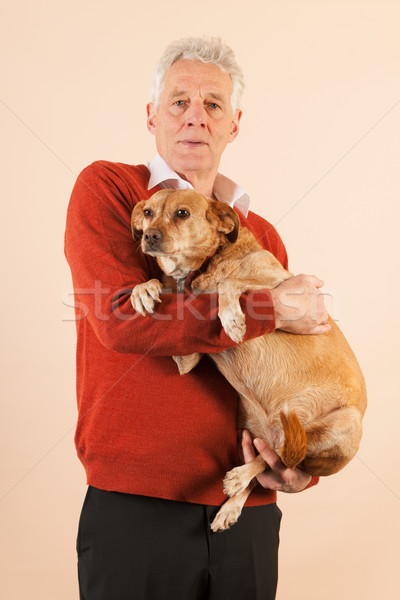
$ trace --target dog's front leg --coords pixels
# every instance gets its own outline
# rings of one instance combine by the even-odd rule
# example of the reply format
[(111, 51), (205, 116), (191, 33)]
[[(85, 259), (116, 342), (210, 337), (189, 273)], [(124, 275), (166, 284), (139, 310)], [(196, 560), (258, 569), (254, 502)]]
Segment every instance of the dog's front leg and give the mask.
[(240, 306), (239, 300), (242, 290), (234, 282), (228, 281), (224, 281), (218, 285), (219, 317), (226, 333), (234, 342), (238, 343), (242, 341), (246, 330), (245, 317)]
[(133, 289), (131, 295), (131, 301), (133, 308), (143, 316), (145, 316), (149, 313), (153, 313), (154, 311), (155, 302), (161, 302), (159, 296), (162, 290), (162, 285), (160, 281), (156, 279), (152, 279), (144, 283), (136, 285)]

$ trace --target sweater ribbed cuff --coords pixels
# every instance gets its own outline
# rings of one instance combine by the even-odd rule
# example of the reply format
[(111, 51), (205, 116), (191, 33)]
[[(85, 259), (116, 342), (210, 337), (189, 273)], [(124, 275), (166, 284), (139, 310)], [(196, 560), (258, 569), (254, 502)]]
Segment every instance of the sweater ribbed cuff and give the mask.
[(275, 312), (271, 294), (269, 289), (263, 290), (255, 290), (247, 292), (241, 296), (240, 301), (242, 309), (246, 316), (246, 325), (249, 331), (250, 336), (245, 336), (248, 339), (273, 332), (276, 328), (275, 317)]

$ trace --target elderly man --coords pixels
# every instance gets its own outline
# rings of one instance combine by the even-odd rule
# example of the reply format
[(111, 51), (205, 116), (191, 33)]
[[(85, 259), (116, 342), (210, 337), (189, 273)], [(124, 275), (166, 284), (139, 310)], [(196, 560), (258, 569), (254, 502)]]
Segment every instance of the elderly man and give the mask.
[[(301, 469), (286, 470), (277, 456), (262, 440), (256, 446), (271, 468), (259, 477), (260, 484), (250, 497), (237, 524), (226, 532), (215, 534), (208, 528), (223, 500), (222, 476), (241, 460), (237, 444), (237, 394), (206, 357), (189, 375), (179, 376), (172, 355), (219, 352), (232, 346), (217, 317), (216, 296), (165, 293), (154, 315), (143, 317), (134, 311), (129, 298), (133, 286), (161, 275), (155, 260), (142, 254), (130, 233), (130, 215), (134, 205), (162, 188), (193, 188), (209, 196), (229, 203), (240, 213), (242, 221), (286, 267), (286, 251), (274, 227), (248, 210), (249, 199), (245, 191), (217, 171), (225, 146), (237, 138), (241, 118), (240, 99), (244, 81), (231, 49), (217, 38), (187, 38), (169, 45), (153, 73), (151, 100), (147, 107), (148, 129), (156, 138), (157, 155), (151, 163), (135, 166), (99, 160), (83, 170), (76, 181), (68, 210), (65, 249), (72, 273), (76, 299), (78, 420), (75, 439), (78, 455), (86, 470), (88, 488), (80, 520), (77, 544), (80, 591), (83, 600), (116, 600), (273, 599), (276, 591), (280, 512), (276, 504), (276, 490), (296, 493), (317, 482)], [(293, 277), (275, 289), (242, 296), (241, 303), (246, 316), (246, 340), (281, 328), (294, 333), (319, 334), (327, 331), (325, 306), (317, 290), (323, 283), (314, 276)], [(242, 452), (245, 462), (255, 457), (249, 432), (242, 432)]]

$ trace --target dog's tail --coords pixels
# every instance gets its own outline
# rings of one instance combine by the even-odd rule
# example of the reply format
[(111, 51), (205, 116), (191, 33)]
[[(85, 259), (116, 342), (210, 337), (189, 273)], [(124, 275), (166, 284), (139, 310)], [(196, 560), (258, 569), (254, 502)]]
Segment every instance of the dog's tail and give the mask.
[(280, 416), (285, 436), (283, 447), (281, 453), (281, 459), (287, 468), (295, 469), (304, 459), (306, 455), (307, 445), (307, 438), (306, 433), (297, 416), (294, 412), (284, 413), (286, 412), (281, 411)]

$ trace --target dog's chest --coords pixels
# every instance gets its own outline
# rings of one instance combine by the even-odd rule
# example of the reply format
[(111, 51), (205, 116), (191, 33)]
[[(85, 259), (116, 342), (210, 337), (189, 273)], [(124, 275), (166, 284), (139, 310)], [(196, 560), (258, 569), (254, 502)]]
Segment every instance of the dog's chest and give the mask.
[(187, 269), (184, 269), (177, 264), (177, 259), (169, 257), (158, 257), (157, 259), (160, 266), (163, 271), (166, 275), (174, 277), (176, 279), (182, 278), (186, 276), (188, 272)]

